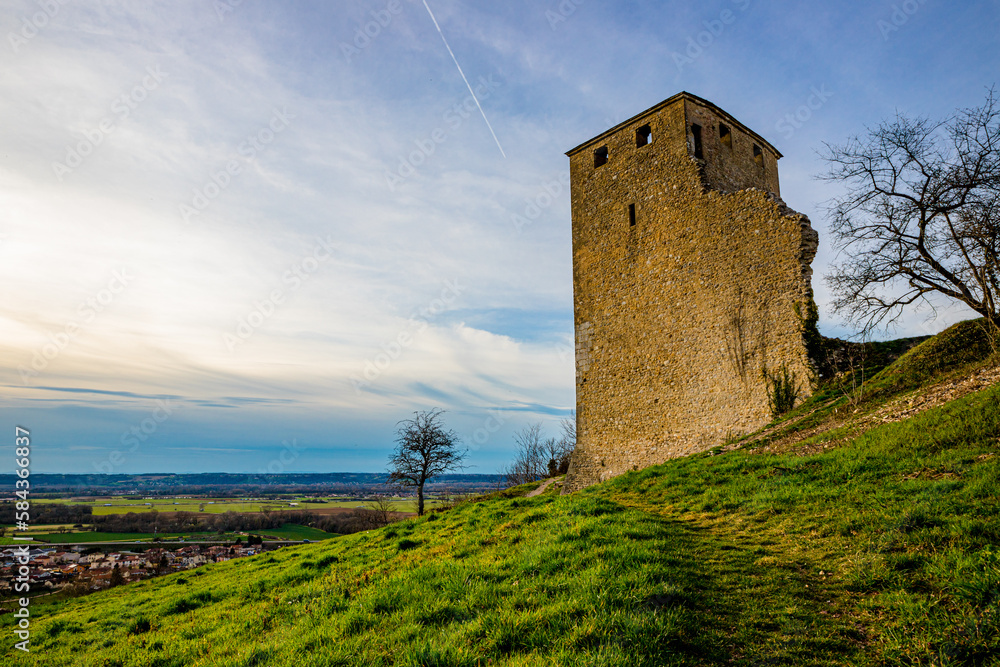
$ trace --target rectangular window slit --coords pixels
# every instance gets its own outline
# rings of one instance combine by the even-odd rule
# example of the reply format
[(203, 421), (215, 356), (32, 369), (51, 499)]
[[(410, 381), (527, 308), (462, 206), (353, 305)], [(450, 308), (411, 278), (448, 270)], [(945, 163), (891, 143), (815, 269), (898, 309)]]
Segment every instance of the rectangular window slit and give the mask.
[(694, 157), (697, 159), (704, 159), (702, 141), (702, 126), (693, 123), (691, 127), (694, 141)]
[(720, 122), (719, 127), (720, 143), (732, 149), (732, 136), (730, 128), (726, 125)]
[(652, 133), (650, 125), (646, 125), (636, 129), (636, 147), (642, 147), (652, 143)]
[(608, 162), (609, 152), (607, 146), (602, 146), (594, 151), (594, 164), (595, 168), (603, 165)]
[(754, 160), (758, 167), (764, 168), (763, 154), (761, 149), (758, 145), (754, 144), (753, 147), (753, 152)]
[(630, 227), (634, 227), (636, 224), (636, 211), (635, 204), (629, 204), (628, 210)]

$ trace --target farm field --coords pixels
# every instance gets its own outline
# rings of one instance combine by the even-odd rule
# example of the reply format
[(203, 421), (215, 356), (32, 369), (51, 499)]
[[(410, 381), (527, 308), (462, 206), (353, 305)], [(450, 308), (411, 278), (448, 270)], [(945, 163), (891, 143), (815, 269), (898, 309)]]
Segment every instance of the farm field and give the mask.
[[(62, 533), (38, 531), (18, 532), (17, 536), (29, 536), (39, 543), (77, 543), (137, 541), (150, 542), (158, 537), (165, 542), (182, 538), (186, 541), (226, 541), (231, 542), (246, 535), (234, 533), (195, 532), (160, 533), (156, 535), (149, 533), (115, 533), (83, 531)], [(321, 541), (337, 536), (315, 528), (290, 524), (285, 524), (279, 528), (269, 529), (253, 532), (266, 538), (271, 537), (277, 539)], [(0, 545), (24, 544), (24, 541), (16, 541), (9, 535), (0, 538)]]
[[(121, 514), (130, 512), (141, 513), (153, 511), (164, 512), (192, 512), (223, 513), (228, 511), (241, 512), (258, 512), (265, 508), (274, 511), (307, 511), (318, 512), (340, 509), (372, 508), (371, 501), (351, 499), (327, 499), (322, 502), (304, 502), (306, 498), (272, 500), (256, 498), (252, 499), (198, 497), (168, 498), (147, 498), (137, 499), (118, 497), (97, 497), (93, 498), (48, 499), (32, 499), (34, 504), (54, 503), (92, 506), (94, 516)], [(412, 498), (394, 498), (390, 500), (394, 512), (416, 512), (416, 501)], [(429, 499), (425, 502), (428, 508), (438, 507), (444, 502), (440, 499)]]

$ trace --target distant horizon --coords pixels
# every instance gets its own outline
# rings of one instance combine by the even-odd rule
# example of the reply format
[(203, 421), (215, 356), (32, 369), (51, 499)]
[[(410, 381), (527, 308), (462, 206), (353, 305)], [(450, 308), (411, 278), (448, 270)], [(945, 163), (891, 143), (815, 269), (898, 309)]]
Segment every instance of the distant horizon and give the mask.
[[(214, 471), (202, 471), (200, 472), (163, 472), (129, 473), (118, 472), (114, 473), (108, 473), (42, 472), (32, 472), (30, 477), (49, 476), (67, 476), (71, 475), (90, 476), (105, 476), (109, 477), (117, 475), (131, 477), (177, 475), (197, 475), (272, 476), (297, 475), (387, 475), (386, 471), (330, 471), (326, 472), (306, 471), (299, 472), (293, 471), (285, 471), (277, 473), (263, 472), (236, 472)], [(494, 477), (503, 477), (504, 473), (480, 473), (448, 472), (434, 477), (431, 479), (459, 476)], [(18, 475), (7, 473), (0, 473), (0, 480), (13, 479), (19, 479)]]

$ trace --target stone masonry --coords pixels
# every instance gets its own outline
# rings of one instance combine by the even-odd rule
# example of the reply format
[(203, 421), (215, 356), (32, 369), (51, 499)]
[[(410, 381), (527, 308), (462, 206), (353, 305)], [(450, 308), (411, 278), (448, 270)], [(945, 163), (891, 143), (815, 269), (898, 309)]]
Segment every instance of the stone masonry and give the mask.
[(709, 101), (682, 92), (570, 151), (577, 384), (577, 444), (564, 488), (566, 493), (632, 470), (720, 445), (729, 437), (757, 430), (771, 420), (766, 377), (787, 369), (794, 377), (803, 398), (809, 395), (814, 375), (805, 340), (812, 304), (810, 265), (819, 239), (806, 217), (787, 208), (779, 197), (777, 162), (782, 155), (764, 139)]

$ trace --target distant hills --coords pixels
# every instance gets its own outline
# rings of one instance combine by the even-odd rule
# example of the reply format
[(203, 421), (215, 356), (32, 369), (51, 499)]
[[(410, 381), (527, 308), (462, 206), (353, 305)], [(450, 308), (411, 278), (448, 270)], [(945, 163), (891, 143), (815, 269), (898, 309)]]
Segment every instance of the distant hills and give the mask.
[[(387, 475), (383, 473), (292, 473), (270, 474), (206, 473), (186, 474), (164, 473), (142, 474), (32, 474), (32, 492), (93, 495), (128, 494), (160, 495), (193, 493), (198, 494), (210, 493), (222, 496), (245, 495), (253, 493), (370, 493), (385, 492)], [(427, 490), (432, 493), (450, 492), (457, 493), (481, 492), (495, 490), (502, 481), (502, 475), (472, 474), (447, 474), (434, 479), (428, 485)], [(7, 488), (14, 488), (16, 475), (0, 475), (0, 484)]]

